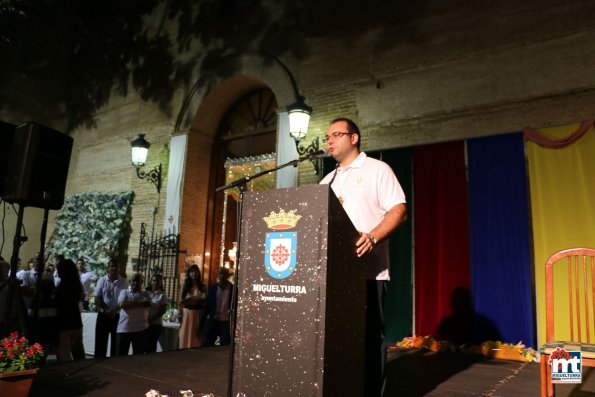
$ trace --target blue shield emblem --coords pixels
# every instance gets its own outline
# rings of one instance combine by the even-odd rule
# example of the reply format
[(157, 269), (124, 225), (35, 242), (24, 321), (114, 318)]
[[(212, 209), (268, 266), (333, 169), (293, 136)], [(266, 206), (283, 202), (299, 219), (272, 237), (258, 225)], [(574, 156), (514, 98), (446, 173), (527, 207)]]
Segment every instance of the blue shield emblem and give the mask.
[(266, 233), (265, 254), (265, 268), (270, 276), (277, 279), (283, 279), (291, 275), (295, 269), (296, 264), (297, 232), (273, 232)]

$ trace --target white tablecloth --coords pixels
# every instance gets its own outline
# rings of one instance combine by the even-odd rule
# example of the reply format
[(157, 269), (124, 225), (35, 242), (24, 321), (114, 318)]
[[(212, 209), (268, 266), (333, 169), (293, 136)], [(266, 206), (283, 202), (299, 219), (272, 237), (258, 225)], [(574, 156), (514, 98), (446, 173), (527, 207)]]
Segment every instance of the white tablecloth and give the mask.
[[(95, 327), (97, 316), (97, 312), (82, 312), (83, 332), (83, 342), (85, 353), (92, 356), (94, 355), (95, 337)], [(110, 355), (109, 348), (106, 355)], [(108, 347), (110, 342), (108, 340)]]

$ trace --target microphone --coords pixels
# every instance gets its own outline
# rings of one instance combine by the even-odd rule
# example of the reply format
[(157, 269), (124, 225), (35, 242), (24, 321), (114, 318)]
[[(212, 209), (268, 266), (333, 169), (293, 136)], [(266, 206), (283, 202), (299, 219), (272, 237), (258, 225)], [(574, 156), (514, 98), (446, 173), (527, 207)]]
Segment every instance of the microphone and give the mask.
[(320, 157), (327, 154), (328, 153), (328, 149), (322, 149), (315, 152), (310, 153), (301, 157), (296, 160), (296, 164), (295, 164), (297, 167), (297, 163), (300, 162), (307, 160), (312, 160), (312, 159)]
[(324, 148), (326, 149), (322, 149), (315, 152), (313, 152), (308, 155), (307, 156), (308, 159), (311, 159), (323, 156), (327, 154), (328, 154), (328, 149)]

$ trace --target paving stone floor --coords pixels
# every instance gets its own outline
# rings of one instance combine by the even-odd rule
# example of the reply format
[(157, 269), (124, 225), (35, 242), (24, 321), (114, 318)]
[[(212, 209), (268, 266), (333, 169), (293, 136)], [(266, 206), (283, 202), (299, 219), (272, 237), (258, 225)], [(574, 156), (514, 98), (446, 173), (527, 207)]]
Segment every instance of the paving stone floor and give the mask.
[[(142, 397), (151, 389), (156, 389), (171, 397), (178, 396), (181, 388), (193, 390), (195, 397), (211, 393), (216, 397), (226, 397), (229, 362), (229, 351), (227, 347), (213, 347), (182, 350), (138, 356), (120, 357), (85, 361), (65, 364), (51, 363), (41, 369), (34, 382), (31, 397), (110, 396)], [(424, 396), (440, 397), (475, 396), (498, 397), (522, 397), (539, 396), (539, 364), (499, 360), (490, 360), (472, 356), (444, 353), (435, 353), (413, 349), (389, 352), (387, 368), (387, 388), (385, 396), (419, 397)], [(595, 371), (584, 371), (582, 385), (562, 385), (557, 387), (557, 397), (578, 397), (595, 396)]]

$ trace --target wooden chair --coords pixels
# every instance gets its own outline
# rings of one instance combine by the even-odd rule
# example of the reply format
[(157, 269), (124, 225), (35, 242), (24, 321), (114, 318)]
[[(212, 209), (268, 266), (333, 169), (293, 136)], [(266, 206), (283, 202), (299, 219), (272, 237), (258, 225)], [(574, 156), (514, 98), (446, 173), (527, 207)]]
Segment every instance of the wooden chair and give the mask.
[[(587, 248), (573, 248), (563, 250), (554, 254), (547, 260), (545, 269), (546, 285), (546, 342), (540, 349), (541, 389), (541, 397), (553, 397), (555, 392), (554, 385), (551, 381), (551, 366), (547, 363), (551, 353), (559, 347), (569, 351), (582, 351), (582, 366), (595, 367), (595, 249)], [(568, 309), (569, 316), (555, 315), (554, 308), (554, 302), (558, 308), (564, 307)], [(571, 330), (562, 333), (558, 330), (566, 323)], [(554, 271), (558, 282), (554, 284)]]

